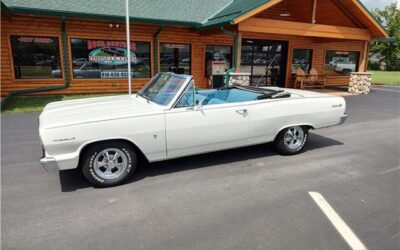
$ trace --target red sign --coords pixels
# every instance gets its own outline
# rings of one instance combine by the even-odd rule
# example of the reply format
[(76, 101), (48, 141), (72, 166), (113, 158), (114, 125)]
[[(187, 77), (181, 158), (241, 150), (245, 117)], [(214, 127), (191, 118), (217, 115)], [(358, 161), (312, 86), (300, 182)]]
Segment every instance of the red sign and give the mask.
[[(89, 50), (97, 48), (106, 47), (114, 47), (127, 48), (127, 44), (126, 41), (118, 41), (100, 40), (87, 40), (87, 45)], [(136, 44), (135, 42), (131, 42), (130, 47), (131, 45), (131, 50), (136, 51)]]
[(32, 43), (32, 42), (37, 43), (52, 43), (53, 41), (53, 39), (44, 37), (19, 37), (18, 40), (19, 42)]

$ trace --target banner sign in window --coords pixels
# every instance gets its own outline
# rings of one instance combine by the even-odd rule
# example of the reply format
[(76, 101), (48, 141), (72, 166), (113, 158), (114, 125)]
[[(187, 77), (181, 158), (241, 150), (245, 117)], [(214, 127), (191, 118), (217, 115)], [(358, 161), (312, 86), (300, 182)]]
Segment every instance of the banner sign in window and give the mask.
[[(127, 78), (128, 74), (127, 70), (128, 64), (128, 53), (126, 41), (110, 40), (80, 39), (73, 38), (71, 41), (71, 45), (72, 61), (74, 70), (73, 72), (74, 78), (89, 78), (93, 79), (98, 78)], [(131, 42), (131, 48), (130, 55), (131, 59), (132, 77), (139, 78), (150, 78), (150, 42)]]

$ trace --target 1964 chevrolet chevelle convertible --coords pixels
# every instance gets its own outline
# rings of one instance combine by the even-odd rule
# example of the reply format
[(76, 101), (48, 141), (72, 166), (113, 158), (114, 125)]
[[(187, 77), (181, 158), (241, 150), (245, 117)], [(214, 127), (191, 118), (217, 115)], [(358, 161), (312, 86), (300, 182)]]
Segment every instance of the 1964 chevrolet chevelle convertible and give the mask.
[(81, 168), (87, 180), (96, 186), (108, 187), (122, 183), (135, 172), (138, 157), (142, 157), (151, 162), (220, 150), (240, 147), (273, 141), (276, 149), (280, 154), (291, 155), (299, 153), (307, 142), (309, 130), (333, 126), (343, 123), (347, 116), (345, 112), (346, 104), (343, 98), (313, 92), (291, 89), (247, 87), (232, 87), (217, 89), (202, 90), (196, 89), (193, 77), (186, 75), (178, 75), (171, 73), (159, 73), (137, 94), (131, 95), (95, 98), (50, 103), (45, 108), (39, 119), (39, 132), (43, 147), (43, 157), (40, 161), (45, 168), (57, 166), (61, 170)]

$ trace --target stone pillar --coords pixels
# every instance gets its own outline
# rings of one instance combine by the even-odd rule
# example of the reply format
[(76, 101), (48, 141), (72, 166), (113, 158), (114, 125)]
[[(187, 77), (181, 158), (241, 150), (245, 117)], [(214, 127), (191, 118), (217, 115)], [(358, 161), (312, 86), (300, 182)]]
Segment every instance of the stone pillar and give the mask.
[(371, 86), (372, 82), (372, 78), (371, 73), (359, 72), (352, 72), (350, 76), (350, 79), (348, 91), (349, 93), (358, 94), (368, 94), (370, 91)]
[(235, 85), (244, 86), (249, 86), (250, 84), (250, 73), (241, 73), (231, 72), (230, 75), (229, 82), (229, 86), (237, 86)]

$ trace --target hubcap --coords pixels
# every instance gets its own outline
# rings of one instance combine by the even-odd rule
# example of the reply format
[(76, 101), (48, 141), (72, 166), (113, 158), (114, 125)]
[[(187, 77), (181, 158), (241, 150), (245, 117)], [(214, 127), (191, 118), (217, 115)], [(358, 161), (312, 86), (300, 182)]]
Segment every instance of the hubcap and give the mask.
[(128, 159), (125, 153), (119, 149), (113, 148), (108, 148), (100, 152), (96, 157), (94, 161), (94, 170), (96, 174), (100, 177), (104, 179), (108, 179), (108, 180), (117, 178), (123, 174), (126, 169), (128, 165)]
[(289, 148), (293, 150), (298, 149), (302, 144), (304, 140), (304, 132), (302, 128), (300, 127), (290, 127), (286, 132), (284, 138), (284, 144)]

